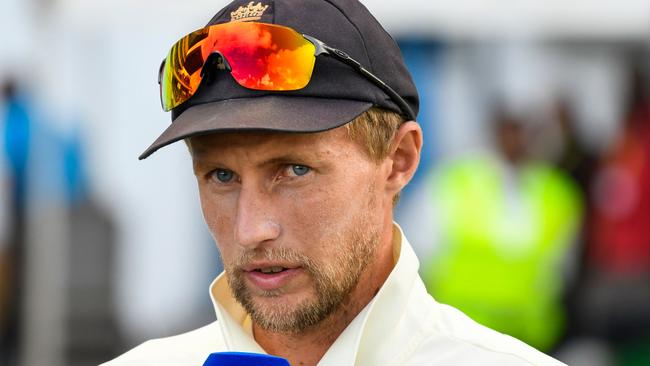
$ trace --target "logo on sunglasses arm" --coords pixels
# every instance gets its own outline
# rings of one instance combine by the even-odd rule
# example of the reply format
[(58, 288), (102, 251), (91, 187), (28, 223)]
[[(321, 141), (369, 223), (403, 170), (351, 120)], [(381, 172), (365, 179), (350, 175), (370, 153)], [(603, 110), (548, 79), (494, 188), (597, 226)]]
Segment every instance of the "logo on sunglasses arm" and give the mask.
[(231, 21), (253, 21), (260, 20), (262, 16), (268, 7), (268, 5), (264, 5), (260, 2), (254, 5), (252, 0), (248, 5), (244, 6), (240, 6), (236, 11), (231, 12)]

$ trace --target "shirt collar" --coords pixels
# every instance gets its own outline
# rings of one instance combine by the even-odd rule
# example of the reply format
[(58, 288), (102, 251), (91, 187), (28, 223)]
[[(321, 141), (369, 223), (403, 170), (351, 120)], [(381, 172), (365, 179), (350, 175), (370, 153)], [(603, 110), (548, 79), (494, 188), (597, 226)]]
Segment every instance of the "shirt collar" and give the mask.
[[(353, 320), (324, 355), (319, 364), (323, 366), (336, 365), (373, 364), (378, 354), (377, 350), (386, 338), (386, 330), (395, 327), (400, 318), (399, 314), (405, 311), (411, 290), (416, 278), (419, 265), (417, 258), (399, 226), (394, 222), (392, 240), (395, 266), (378, 293), (368, 305)], [(213, 281), (210, 289), (210, 293), (223, 336), (228, 350), (261, 353), (265, 353), (263, 349), (256, 343), (253, 337), (250, 317), (239, 303), (235, 300), (229, 287), (224, 272)]]

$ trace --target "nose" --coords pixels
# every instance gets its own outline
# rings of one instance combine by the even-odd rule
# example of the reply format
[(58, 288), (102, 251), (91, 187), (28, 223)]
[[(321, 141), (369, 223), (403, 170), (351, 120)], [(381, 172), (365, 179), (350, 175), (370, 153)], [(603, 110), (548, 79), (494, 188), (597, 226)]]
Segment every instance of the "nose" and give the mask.
[(280, 226), (274, 215), (275, 210), (269, 193), (256, 187), (242, 187), (239, 193), (237, 205), (237, 214), (235, 222), (234, 234), (234, 238), (239, 245), (252, 249), (265, 242), (271, 241), (279, 237), (281, 230)]

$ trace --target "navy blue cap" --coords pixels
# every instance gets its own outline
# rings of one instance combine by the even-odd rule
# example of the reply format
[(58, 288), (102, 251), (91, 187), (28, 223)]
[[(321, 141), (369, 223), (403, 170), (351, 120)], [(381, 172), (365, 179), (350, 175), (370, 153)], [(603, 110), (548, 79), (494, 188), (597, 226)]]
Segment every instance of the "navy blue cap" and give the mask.
[[(251, 90), (243, 87), (224, 71), (209, 84), (202, 83), (195, 95), (172, 111), (172, 124), (163, 133), (139, 158), (144, 159), (161, 147), (188, 137), (226, 131), (259, 130), (294, 132), (317, 132), (332, 129), (346, 124), (373, 106), (382, 107), (403, 114), (401, 110), (383, 90), (363, 76), (352, 67), (332, 57), (317, 57), (311, 80), (304, 89), (283, 92)], [(288, 26), (303, 34), (316, 38), (330, 46), (342, 50), (398, 93), (417, 116), (419, 102), (417, 90), (397, 44), (368, 10), (358, 0), (263, 0), (257, 1), (235, 0), (217, 13), (207, 25), (238, 21), (254, 21)], [(246, 9), (265, 10), (246, 13)], [(246, 15), (249, 19), (239, 19)]]

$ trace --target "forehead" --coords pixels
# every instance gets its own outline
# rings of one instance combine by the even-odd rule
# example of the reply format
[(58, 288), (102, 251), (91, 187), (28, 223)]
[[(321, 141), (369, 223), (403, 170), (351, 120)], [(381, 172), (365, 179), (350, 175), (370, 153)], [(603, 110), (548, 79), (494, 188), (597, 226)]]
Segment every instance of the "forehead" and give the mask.
[(266, 158), (270, 155), (278, 155), (301, 154), (323, 156), (335, 156), (348, 155), (354, 152), (360, 152), (359, 147), (352, 141), (344, 126), (328, 131), (313, 133), (299, 133), (251, 131), (216, 133), (202, 136), (193, 137), (189, 139), (190, 150), (194, 159), (225, 157), (233, 155), (245, 155), (252, 159), (257, 158)]

